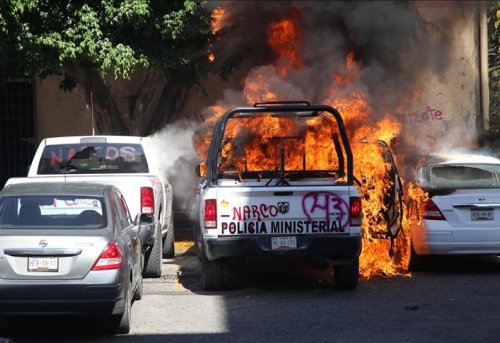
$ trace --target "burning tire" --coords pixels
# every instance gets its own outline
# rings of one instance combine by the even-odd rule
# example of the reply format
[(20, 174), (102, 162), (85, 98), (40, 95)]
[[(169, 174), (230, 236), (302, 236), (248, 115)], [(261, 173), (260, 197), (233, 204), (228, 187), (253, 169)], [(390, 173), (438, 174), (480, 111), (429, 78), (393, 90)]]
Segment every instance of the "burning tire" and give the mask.
[(338, 289), (348, 289), (350, 290), (355, 289), (358, 283), (359, 275), (359, 259), (356, 259), (352, 264), (338, 265), (334, 266), (334, 275), (335, 287)]

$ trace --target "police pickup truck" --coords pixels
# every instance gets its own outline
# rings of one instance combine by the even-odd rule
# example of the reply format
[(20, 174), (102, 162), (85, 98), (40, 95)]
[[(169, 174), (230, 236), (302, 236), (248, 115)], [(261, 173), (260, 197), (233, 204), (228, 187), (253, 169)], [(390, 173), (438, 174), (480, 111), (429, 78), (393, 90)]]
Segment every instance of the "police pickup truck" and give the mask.
[(219, 290), (231, 287), (228, 266), (236, 261), (244, 263), (279, 261), (292, 264), (309, 260), (314, 266), (333, 267), (333, 282), (338, 289), (356, 289), (359, 276), (359, 257), (361, 250), (362, 205), (360, 196), (353, 183), (353, 157), (343, 120), (336, 108), (324, 105), (312, 105), (304, 101), (294, 102), (274, 102), (258, 103), (251, 107), (232, 108), (219, 118), (214, 128), (206, 159), (196, 170), (201, 179), (198, 192), (198, 218), (195, 228), (195, 244), (201, 263), (201, 281), (203, 290)]
[(161, 277), (162, 257), (174, 257), (174, 221), (172, 208), (173, 194), (172, 187), (166, 178), (160, 175), (159, 171), (153, 165), (154, 160), (147, 147), (146, 138), (141, 137), (125, 136), (99, 135), (101, 136), (74, 136), (46, 138), (40, 144), (35, 154), (28, 173), (28, 178), (10, 178), (6, 184), (24, 182), (52, 182), (57, 181), (66, 182), (85, 181), (111, 184), (117, 186), (122, 193), (129, 208), (133, 220), (141, 213), (154, 214), (155, 224), (149, 227), (150, 233), (144, 235), (145, 262), (143, 273), (144, 277)]

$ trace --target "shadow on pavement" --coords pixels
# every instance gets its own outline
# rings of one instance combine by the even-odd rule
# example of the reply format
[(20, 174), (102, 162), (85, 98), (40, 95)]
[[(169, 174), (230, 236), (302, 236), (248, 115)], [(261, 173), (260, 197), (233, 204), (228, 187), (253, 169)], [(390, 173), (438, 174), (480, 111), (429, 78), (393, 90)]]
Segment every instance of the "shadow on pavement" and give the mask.
[[(318, 288), (333, 288), (332, 278), (333, 272), (331, 268), (320, 270), (314, 268), (308, 264), (303, 264), (291, 265), (288, 263), (260, 263), (255, 266), (247, 264), (242, 261), (235, 261), (225, 266), (228, 276), (230, 285), (226, 290), (233, 290), (249, 288), (254, 288), (264, 290), (290, 290)], [(194, 246), (190, 246), (186, 251), (176, 257), (174, 262), (179, 266), (179, 282), (186, 289), (195, 293), (210, 294), (208, 293), (221, 294), (220, 292), (211, 292), (203, 291), (201, 287), (201, 264), (196, 254)]]

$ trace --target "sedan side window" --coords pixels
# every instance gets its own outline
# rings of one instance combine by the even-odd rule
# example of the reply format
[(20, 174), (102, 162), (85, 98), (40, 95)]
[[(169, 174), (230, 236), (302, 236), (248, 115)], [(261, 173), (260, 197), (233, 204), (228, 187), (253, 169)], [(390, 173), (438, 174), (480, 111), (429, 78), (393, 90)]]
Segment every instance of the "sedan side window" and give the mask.
[(114, 195), (114, 200), (118, 211), (120, 216), (120, 220), (123, 227), (126, 228), (131, 225), (132, 222), (128, 208), (124, 199), (120, 192), (116, 191)]
[(124, 195), (119, 194), (120, 198), (120, 202), (122, 206), (122, 208), (125, 214), (129, 224), (133, 223), (132, 222), (131, 216), (127, 205), (125, 200), (123, 196)]

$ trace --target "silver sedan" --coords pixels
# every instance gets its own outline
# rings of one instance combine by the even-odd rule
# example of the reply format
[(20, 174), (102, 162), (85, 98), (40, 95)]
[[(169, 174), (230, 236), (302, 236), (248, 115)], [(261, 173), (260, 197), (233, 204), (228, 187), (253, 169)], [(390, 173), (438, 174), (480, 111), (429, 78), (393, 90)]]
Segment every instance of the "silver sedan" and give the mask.
[(131, 325), (131, 310), (132, 302), (142, 297), (142, 271), (144, 259), (140, 231), (140, 216), (133, 222), (124, 199), (119, 190), (115, 186), (89, 183), (39, 183), (26, 179), (26, 183), (20, 183), (7, 186), (0, 192), (0, 315), (5, 316), (21, 314), (92, 315), (104, 317), (112, 333), (128, 333)]

